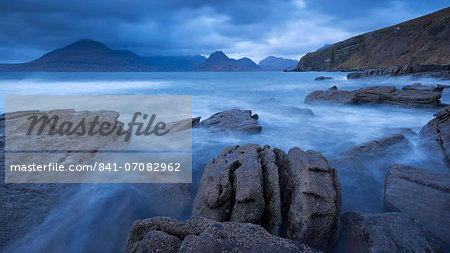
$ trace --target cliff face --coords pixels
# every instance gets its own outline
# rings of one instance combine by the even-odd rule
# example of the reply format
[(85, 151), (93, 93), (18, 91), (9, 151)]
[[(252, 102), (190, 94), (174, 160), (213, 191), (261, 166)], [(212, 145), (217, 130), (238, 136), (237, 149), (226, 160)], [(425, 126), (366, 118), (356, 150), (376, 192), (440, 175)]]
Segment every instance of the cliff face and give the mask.
[(383, 68), (408, 64), (437, 64), (442, 65), (450, 63), (450, 7), (403, 23), (357, 36), (334, 44), (319, 51), (306, 54), (299, 62), (294, 71), (317, 71), (340, 70), (353, 70), (377, 68)]

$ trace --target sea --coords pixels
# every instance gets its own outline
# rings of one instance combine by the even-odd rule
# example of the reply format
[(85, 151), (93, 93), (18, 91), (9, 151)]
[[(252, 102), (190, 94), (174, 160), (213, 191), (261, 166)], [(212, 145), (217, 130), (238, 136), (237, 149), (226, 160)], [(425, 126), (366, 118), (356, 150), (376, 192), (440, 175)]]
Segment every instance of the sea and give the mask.
[[(286, 151), (295, 146), (305, 150), (319, 151), (329, 160), (338, 158), (340, 152), (355, 145), (376, 139), (397, 128), (409, 128), (416, 133), (431, 119), (438, 109), (405, 108), (393, 106), (366, 106), (323, 104), (305, 104), (304, 99), (311, 92), (336, 86), (343, 91), (378, 85), (390, 85), (398, 88), (413, 83), (450, 85), (450, 81), (427, 78), (400, 77), (346, 80), (346, 72), (165, 72), (138, 73), (134, 72), (86, 73), (69, 73), (0, 73), (0, 112), (5, 113), (5, 95), (192, 95), (192, 116), (204, 119), (217, 112), (235, 108), (250, 110), (259, 115), (259, 123), (263, 129), (261, 133), (251, 135), (232, 132), (215, 132), (201, 128), (193, 130), (193, 170), (192, 183), (185, 186), (191, 199), (167, 193), (164, 185), (156, 184), (80, 184), (76, 191), (51, 210), (48, 216), (38, 225), (32, 228), (20, 238), (9, 243), (4, 252), (27, 252), (30, 248), (34, 252), (123, 252), (129, 230), (134, 220), (158, 216), (169, 216), (184, 220), (189, 219), (192, 205), (205, 166), (227, 146), (253, 143), (275, 147)], [(382, 211), (383, 180), (389, 168), (372, 168), (368, 167), (369, 173), (376, 197), (363, 197), (355, 204), (345, 196), (352, 196), (368, 183), (354, 178), (351, 173), (338, 174), (344, 200), (343, 212), (351, 211), (376, 213)], [(390, 162), (417, 165), (430, 158), (415, 149), (409, 155)], [(298, 108), (310, 108), (315, 116), (309, 117), (299, 113)], [(445, 89), (441, 102), (450, 104), (450, 90)], [(330, 80), (314, 81), (317, 76), (330, 76)], [(419, 138), (412, 137), (408, 140), (416, 147)], [(183, 206), (176, 202), (188, 203)], [(366, 191), (362, 190), (360, 194), (364, 195)]]

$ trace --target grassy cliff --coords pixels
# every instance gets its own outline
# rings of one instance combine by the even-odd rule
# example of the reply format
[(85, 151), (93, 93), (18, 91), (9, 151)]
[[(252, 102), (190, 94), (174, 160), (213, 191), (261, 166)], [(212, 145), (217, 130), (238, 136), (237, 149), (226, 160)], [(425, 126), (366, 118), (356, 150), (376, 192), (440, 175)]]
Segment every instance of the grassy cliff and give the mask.
[(437, 64), (441, 65), (450, 63), (450, 7), (439, 11), (402, 23), (382, 29), (356, 36), (346, 40), (339, 42), (319, 51), (306, 54), (299, 62), (294, 71), (314, 71), (353, 70), (379, 68), (383, 68), (408, 64)]

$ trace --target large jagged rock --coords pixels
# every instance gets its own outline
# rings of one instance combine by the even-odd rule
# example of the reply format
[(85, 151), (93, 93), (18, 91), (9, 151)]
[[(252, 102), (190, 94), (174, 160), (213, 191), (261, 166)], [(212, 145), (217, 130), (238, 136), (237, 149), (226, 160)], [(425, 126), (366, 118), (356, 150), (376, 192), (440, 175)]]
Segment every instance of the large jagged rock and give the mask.
[(434, 113), (435, 118), (428, 122), (420, 131), (419, 136), (421, 139), (421, 145), (428, 150), (435, 161), (442, 161), (441, 163), (445, 163), (449, 169), (450, 167), (450, 106), (447, 106), (435, 114)]
[(400, 156), (411, 151), (412, 149), (412, 144), (401, 134), (394, 134), (392, 135), (384, 136), (372, 141), (360, 144), (348, 149), (341, 152), (340, 154), (343, 156), (352, 156), (360, 158), (380, 158), (388, 156), (394, 157), (396, 156)]
[(400, 211), (408, 214), (420, 220), (424, 227), (437, 237), (450, 244), (450, 175), (446, 174), (439, 174), (426, 170), (409, 166), (395, 164), (391, 166), (385, 179), (384, 200), (385, 209), (389, 211)]
[(248, 223), (226, 222), (219, 222), (204, 218), (191, 218), (185, 223), (169, 217), (153, 217), (153, 218), (135, 221), (129, 233), (126, 249), (126, 253), (149, 252), (190, 252), (194, 253), (211, 252), (303, 252), (319, 252), (309, 247), (300, 243), (272, 235), (258, 225)]
[(382, 252), (444, 252), (436, 241), (429, 233), (424, 230), (418, 220), (406, 214), (400, 213), (365, 214), (351, 213), (347, 213), (342, 216), (342, 228), (339, 242), (336, 248), (336, 252), (357, 253)]
[(208, 119), (201, 121), (201, 127), (208, 127), (218, 129), (224, 129), (228, 130), (244, 132), (249, 133), (258, 133), (262, 131), (262, 127), (258, 124), (258, 115), (256, 114), (252, 115), (251, 110), (230, 109), (225, 111), (219, 112), (209, 117)]
[(306, 244), (319, 249), (325, 249), (334, 243), (338, 233), (341, 202), (340, 184), (337, 178), (336, 171), (329, 166), (327, 161), (320, 153), (313, 151), (304, 151), (298, 148), (292, 148), (287, 154), (278, 149), (271, 150), (269, 146), (262, 148), (254, 143), (241, 146), (233, 146), (224, 149), (217, 158), (207, 165), (201, 181), (194, 203), (192, 215), (196, 217), (204, 217), (219, 221), (229, 221), (248, 222), (261, 225), (274, 235), (280, 235)]
[(328, 102), (344, 104), (384, 104), (411, 107), (437, 107), (440, 103), (441, 93), (436, 91), (416, 89), (397, 89), (393, 86), (375, 86), (371, 87), (367, 87), (352, 91), (336, 90), (325, 90), (315, 91), (306, 96), (304, 103), (315, 103)]

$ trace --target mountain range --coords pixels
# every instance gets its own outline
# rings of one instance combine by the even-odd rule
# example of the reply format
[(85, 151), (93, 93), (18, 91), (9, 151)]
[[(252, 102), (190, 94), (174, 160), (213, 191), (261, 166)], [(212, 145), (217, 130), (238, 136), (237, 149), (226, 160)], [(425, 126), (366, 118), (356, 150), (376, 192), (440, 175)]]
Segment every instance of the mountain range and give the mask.
[[(133, 71), (138, 72), (167, 71), (239, 71), (281, 71), (287, 68), (283, 61), (291, 62), (292, 60), (274, 57), (269, 57), (262, 61), (262, 67), (259, 66), (250, 59), (245, 57), (237, 60), (228, 57), (221, 51), (217, 51), (213, 53), (207, 58), (201, 55), (187, 56), (156, 56), (142, 57), (128, 50), (114, 50), (97, 41), (89, 40), (81, 40), (59, 49), (54, 50), (33, 61), (24, 63), (14, 64), (0, 64), (0, 71), (19, 72), (33, 72), (38, 71), (47, 72), (129, 72)], [(279, 59), (273, 64), (267, 69), (265, 64), (273, 58)]]
[(450, 61), (450, 7), (439, 11), (408, 21), (382, 29), (356, 36), (346, 40), (333, 44), (315, 52), (309, 53), (302, 57), (294, 71), (334, 71), (357, 70), (380, 68), (385, 68), (409, 64), (411, 65), (424, 64), (447, 65)]

